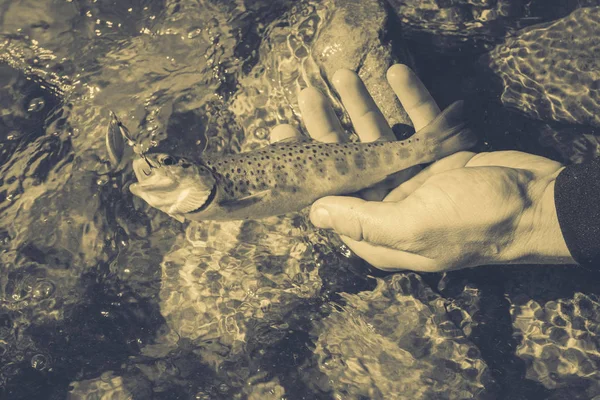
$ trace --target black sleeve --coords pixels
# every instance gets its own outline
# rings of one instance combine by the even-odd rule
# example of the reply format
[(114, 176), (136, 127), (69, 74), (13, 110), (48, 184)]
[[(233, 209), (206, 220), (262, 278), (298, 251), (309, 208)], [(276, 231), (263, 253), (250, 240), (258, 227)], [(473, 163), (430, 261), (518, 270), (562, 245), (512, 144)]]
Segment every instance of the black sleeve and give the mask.
[(555, 201), (558, 219), (565, 241), (572, 256), (582, 266), (600, 271), (600, 159), (589, 163), (568, 166), (558, 175), (555, 185)]

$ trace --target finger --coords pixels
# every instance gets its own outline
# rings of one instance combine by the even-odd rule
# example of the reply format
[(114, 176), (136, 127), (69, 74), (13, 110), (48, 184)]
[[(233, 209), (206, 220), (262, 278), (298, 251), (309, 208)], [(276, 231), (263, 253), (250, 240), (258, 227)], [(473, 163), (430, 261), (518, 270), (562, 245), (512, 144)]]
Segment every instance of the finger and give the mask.
[(397, 96), (412, 122), (416, 131), (420, 130), (427, 125), (440, 114), (441, 111), (437, 104), (417, 75), (407, 66), (402, 64), (395, 64), (387, 70), (387, 78), (388, 82)]
[[(397, 203), (385, 202), (370, 202), (355, 197), (331, 196), (316, 201), (313, 205), (310, 212), (310, 218), (315, 227), (334, 230), (337, 234), (347, 236), (357, 241), (365, 241), (375, 244), (394, 248), (399, 244), (407, 243), (410, 245), (419, 240), (423, 224), (415, 224), (416, 219), (422, 214), (423, 208), (419, 202), (411, 201), (405, 206), (401, 206)], [(400, 220), (402, 224), (402, 231), (400, 231)]]
[(364, 84), (356, 73), (348, 69), (339, 69), (334, 75), (332, 81), (340, 96), (343, 104), (349, 115), (355, 130), (362, 142), (370, 142), (383, 139), (388, 140), (395, 140), (395, 137), (385, 118), (372, 98)]
[(329, 101), (320, 91), (313, 87), (309, 87), (301, 91), (299, 95), (299, 106), (304, 123), (309, 134), (313, 139), (317, 141), (333, 143), (338, 142), (342, 142), (346, 140), (346, 136), (340, 122), (335, 113)]
[(345, 236), (341, 236), (342, 241), (358, 256), (366, 261), (374, 267), (386, 271), (391, 271), (410, 270), (420, 272), (438, 272), (442, 269), (433, 259), (413, 253), (398, 250), (376, 245), (362, 241), (357, 241)]
[(520, 168), (533, 171), (539, 174), (546, 174), (553, 173), (563, 165), (558, 162), (550, 160), (544, 157), (512, 150), (506, 151), (502, 151), (478, 153), (475, 157), (472, 158), (466, 166), (469, 167), (492, 166), (497, 166), (515, 168)]
[(282, 141), (288, 141), (299, 140), (302, 138), (302, 134), (295, 128), (289, 124), (281, 124), (273, 128), (270, 134), (269, 139), (271, 144)]
[(458, 168), (464, 167), (476, 154), (472, 152), (463, 151), (444, 158), (432, 164), (418, 173), (413, 177), (391, 191), (384, 200), (386, 202), (397, 202), (403, 200), (412, 193), (424, 184), (428, 179), (437, 174)]

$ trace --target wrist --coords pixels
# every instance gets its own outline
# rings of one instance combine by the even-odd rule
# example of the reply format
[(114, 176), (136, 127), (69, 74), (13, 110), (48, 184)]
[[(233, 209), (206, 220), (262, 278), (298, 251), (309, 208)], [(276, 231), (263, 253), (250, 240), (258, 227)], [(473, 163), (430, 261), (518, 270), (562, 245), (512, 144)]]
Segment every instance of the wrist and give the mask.
[(539, 193), (531, 196), (532, 203), (523, 216), (520, 229), (522, 238), (517, 245), (518, 250), (512, 262), (517, 263), (546, 264), (576, 264), (569, 251), (563, 236), (558, 219), (555, 201), (555, 185), (558, 174), (562, 171), (563, 167), (550, 176), (545, 178), (541, 181), (536, 182), (531, 186), (538, 186), (532, 189), (533, 193)]

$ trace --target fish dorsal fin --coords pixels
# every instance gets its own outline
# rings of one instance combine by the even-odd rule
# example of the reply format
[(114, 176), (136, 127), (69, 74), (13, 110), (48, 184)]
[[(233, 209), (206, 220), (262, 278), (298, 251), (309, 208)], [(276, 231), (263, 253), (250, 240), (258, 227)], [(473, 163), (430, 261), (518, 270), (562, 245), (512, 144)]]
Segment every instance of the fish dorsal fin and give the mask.
[(224, 201), (219, 203), (221, 207), (222, 207), (229, 211), (233, 211), (248, 207), (257, 203), (261, 201), (264, 197), (268, 196), (271, 192), (271, 190), (265, 190), (260, 192), (241, 198)]
[(206, 202), (212, 190), (203, 190), (192, 186), (182, 190), (178, 197), (173, 204), (166, 212), (170, 215), (185, 214), (195, 210), (203, 206)]

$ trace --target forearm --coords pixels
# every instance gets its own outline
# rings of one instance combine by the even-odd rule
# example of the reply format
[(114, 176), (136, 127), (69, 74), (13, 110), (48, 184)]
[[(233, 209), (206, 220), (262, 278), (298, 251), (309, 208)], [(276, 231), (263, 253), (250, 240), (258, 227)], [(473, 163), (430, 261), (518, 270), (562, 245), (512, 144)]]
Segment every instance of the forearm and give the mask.
[(555, 190), (555, 198), (558, 221), (566, 244), (575, 261), (587, 268), (596, 270), (600, 268), (600, 161), (596, 160), (590, 163), (568, 166), (557, 176)]
[(576, 264), (565, 241), (558, 218), (555, 199), (556, 179), (563, 167), (552, 175), (532, 181), (522, 189), (527, 199), (527, 205), (516, 224), (511, 245), (499, 254), (497, 263), (504, 264)]
[(538, 264), (576, 264), (565, 241), (558, 218), (555, 199), (556, 177), (560, 172), (559, 170), (547, 185), (534, 211), (534, 225), (531, 232), (530, 249), (525, 253), (526, 257), (524, 261)]

